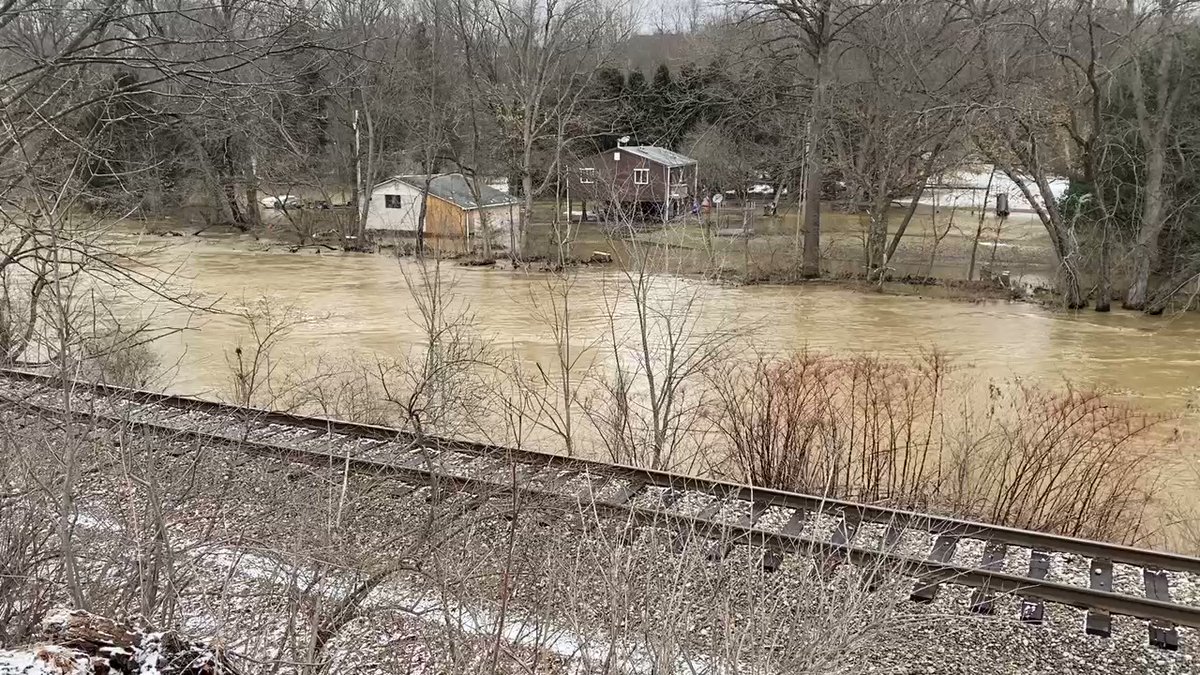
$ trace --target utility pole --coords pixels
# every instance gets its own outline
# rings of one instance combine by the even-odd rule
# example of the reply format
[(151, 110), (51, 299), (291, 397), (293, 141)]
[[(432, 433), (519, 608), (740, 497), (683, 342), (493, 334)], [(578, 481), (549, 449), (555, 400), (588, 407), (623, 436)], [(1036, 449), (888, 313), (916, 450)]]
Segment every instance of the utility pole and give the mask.
[(972, 281), (974, 277), (976, 262), (976, 257), (979, 241), (982, 235), (983, 225), (988, 208), (989, 198), (996, 171), (995, 165), (993, 163), (981, 206), (976, 233), (972, 245), (968, 273), (968, 281)]
[[(363, 191), (359, 126), (359, 111), (357, 108), (354, 112), (353, 124), (354, 136), (354, 147), (356, 170), (355, 191), (356, 201), (355, 205), (356, 221), (355, 231), (356, 235), (364, 217)], [(356, 242), (357, 245), (362, 242)]]

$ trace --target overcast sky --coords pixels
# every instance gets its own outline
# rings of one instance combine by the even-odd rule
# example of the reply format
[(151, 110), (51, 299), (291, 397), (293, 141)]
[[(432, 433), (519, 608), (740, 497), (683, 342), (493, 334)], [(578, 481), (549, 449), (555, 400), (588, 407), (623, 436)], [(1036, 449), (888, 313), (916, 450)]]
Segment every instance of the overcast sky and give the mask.
[[(685, 29), (688, 23), (688, 18), (696, 4), (693, 0), (628, 0), (638, 19), (639, 33), (654, 33), (661, 29), (671, 33)], [(698, 0), (702, 12), (710, 11), (716, 2), (721, 0)]]

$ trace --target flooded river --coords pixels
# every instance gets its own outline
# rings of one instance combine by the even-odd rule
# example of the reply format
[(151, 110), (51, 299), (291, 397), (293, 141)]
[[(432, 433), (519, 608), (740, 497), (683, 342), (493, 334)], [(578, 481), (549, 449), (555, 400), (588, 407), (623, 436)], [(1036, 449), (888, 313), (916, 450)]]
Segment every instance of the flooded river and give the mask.
[[(698, 328), (735, 326), (752, 333), (754, 343), (764, 350), (785, 351), (806, 347), (838, 354), (869, 353), (907, 358), (922, 349), (944, 351), (977, 382), (1023, 378), (1054, 386), (1066, 378), (1080, 387), (1108, 390), (1146, 409), (1173, 415), (1166, 432), (1179, 435), (1184, 468), (1167, 472), (1171, 501), (1200, 504), (1200, 460), (1200, 313), (1158, 318), (1117, 311), (1110, 314), (1056, 312), (1029, 304), (990, 301), (980, 303), (871, 294), (824, 285), (729, 287), (682, 279), (674, 292), (702, 294)], [(219, 306), (234, 307), (267, 296), (275, 309), (291, 304), (308, 318), (282, 341), (275, 365), (278, 369), (314, 356), (398, 355), (422, 341), (414, 303), (401, 270), (404, 263), (386, 255), (289, 253), (246, 250), (246, 242), (199, 242), (189, 237), (173, 239), (150, 259), (161, 268), (175, 270), (179, 284)], [(551, 366), (556, 352), (549, 328), (538, 320), (534, 306), (545, 294), (545, 277), (537, 273), (468, 268), (448, 264), (454, 294), (475, 313), (477, 331), (498, 351), (515, 354), (526, 363)], [(231, 315), (187, 314), (151, 303), (145, 307), (159, 312), (162, 320), (188, 329), (156, 344), (172, 392), (228, 399), (230, 390), (228, 356), (247, 331), (244, 322)], [(572, 323), (579, 345), (602, 338), (606, 330), (605, 297), (612, 292), (615, 271), (591, 268), (580, 271), (572, 292)]]
[[(1049, 382), (1065, 377), (1080, 385), (1116, 391), (1149, 409), (1191, 416), (1200, 414), (1200, 313), (1158, 318), (1132, 313), (1056, 312), (1025, 303), (987, 302), (977, 303), (873, 294), (820, 285), (720, 287), (697, 281), (684, 283), (704, 286), (700, 321), (713, 326), (734, 324), (753, 333), (754, 343), (768, 350), (787, 350), (807, 347), (839, 353), (866, 352), (905, 357), (920, 349), (940, 349), (985, 378), (1030, 377)], [(312, 320), (293, 329), (286, 348), (312, 353), (313, 348), (347, 355), (396, 350), (420, 342), (421, 330), (414, 320), (415, 306), (397, 260), (384, 255), (364, 255), (258, 252), (207, 243), (169, 247), (152, 258), (162, 268), (176, 269), (179, 283), (220, 306), (234, 306), (266, 296), (277, 306), (291, 303)], [(466, 268), (448, 264), (454, 294), (474, 311), (479, 331), (499, 347), (510, 347), (527, 359), (548, 364), (555, 351), (549, 329), (532, 318), (532, 305), (544, 290), (544, 277), (536, 273)], [(187, 330), (159, 345), (164, 363), (179, 365), (171, 387), (179, 391), (213, 396), (228, 388), (226, 353), (246, 330), (236, 317), (191, 314)], [(606, 271), (582, 270), (571, 294), (578, 333), (584, 341), (605, 329), (603, 315)], [(177, 310), (163, 316), (176, 323), (184, 321)]]

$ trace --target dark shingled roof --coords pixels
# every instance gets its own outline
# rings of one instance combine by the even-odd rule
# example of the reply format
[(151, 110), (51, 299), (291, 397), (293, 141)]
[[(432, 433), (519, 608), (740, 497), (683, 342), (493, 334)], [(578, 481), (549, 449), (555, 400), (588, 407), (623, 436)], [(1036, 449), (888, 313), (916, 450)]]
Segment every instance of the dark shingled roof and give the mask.
[[(476, 203), (467, 179), (460, 173), (435, 175), (429, 185), (429, 192), (434, 196), (454, 204), (465, 210), (519, 204), (518, 200), (505, 193), (488, 186), (478, 179), (477, 186), (480, 196), (480, 203)], [(426, 175), (408, 175), (395, 178), (421, 190), (425, 189)]]

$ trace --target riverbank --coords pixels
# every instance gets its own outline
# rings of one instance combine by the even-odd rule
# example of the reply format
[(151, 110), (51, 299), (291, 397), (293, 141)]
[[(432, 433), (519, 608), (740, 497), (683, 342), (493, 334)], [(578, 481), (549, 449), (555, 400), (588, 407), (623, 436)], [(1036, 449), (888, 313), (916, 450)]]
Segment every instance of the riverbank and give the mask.
[[(818, 279), (802, 278), (796, 272), (799, 266), (787, 236), (767, 233), (750, 238), (718, 237), (705, 244), (699, 227), (678, 226), (641, 233), (629, 238), (612, 237), (594, 223), (575, 224), (564, 263), (559, 262), (561, 251), (549, 241), (554, 230), (547, 225), (535, 226), (529, 237), (529, 254), (519, 263), (504, 257), (485, 259), (473, 254), (437, 253), (444, 260), (463, 267), (547, 273), (563, 270), (627, 266), (648, 248), (656, 249), (649, 266), (656, 271), (712, 281), (723, 285), (822, 286), (892, 296), (973, 302), (994, 301), (1020, 301), (1053, 306), (1058, 300), (1035, 273), (1031, 278), (1023, 271), (1039, 269), (1043, 252), (1036, 248), (1004, 247), (1004, 254), (987, 269), (981, 261), (977, 275), (989, 275), (986, 279), (967, 280), (964, 275), (954, 275), (958, 267), (968, 269), (964, 252), (942, 242), (944, 256), (934, 265), (921, 266), (914, 258), (926, 255), (919, 243), (898, 246), (893, 273), (882, 283), (868, 282), (858, 270), (862, 263), (855, 260), (855, 242), (831, 228), (823, 261), (824, 275)], [(233, 228), (200, 227), (184, 222), (164, 219), (142, 223), (132, 221), (125, 231), (170, 240), (250, 252), (299, 255), (374, 255), (388, 257), (414, 257), (412, 245), (377, 246), (373, 253), (345, 252), (335, 236), (298, 244), (283, 231), (243, 232)], [(1016, 276), (1008, 268), (1020, 270)], [(993, 273), (999, 264), (1005, 268)]]

